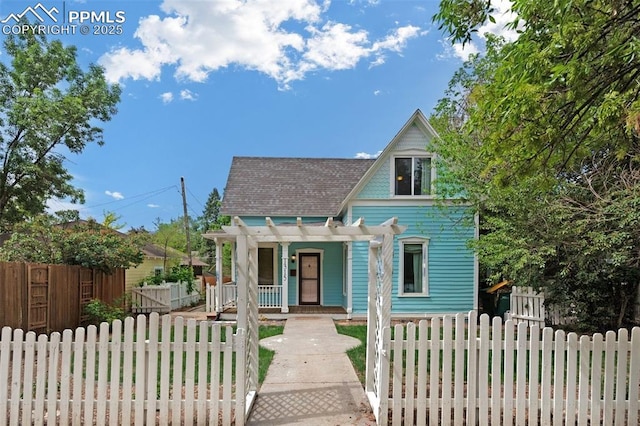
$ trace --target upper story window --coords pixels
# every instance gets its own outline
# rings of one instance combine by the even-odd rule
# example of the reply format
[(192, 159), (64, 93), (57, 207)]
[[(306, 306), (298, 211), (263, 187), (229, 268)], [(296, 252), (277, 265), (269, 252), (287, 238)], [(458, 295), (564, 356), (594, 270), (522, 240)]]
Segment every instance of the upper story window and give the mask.
[(419, 196), (420, 195), (431, 195), (431, 157), (395, 157), (394, 167), (395, 185), (395, 195)]

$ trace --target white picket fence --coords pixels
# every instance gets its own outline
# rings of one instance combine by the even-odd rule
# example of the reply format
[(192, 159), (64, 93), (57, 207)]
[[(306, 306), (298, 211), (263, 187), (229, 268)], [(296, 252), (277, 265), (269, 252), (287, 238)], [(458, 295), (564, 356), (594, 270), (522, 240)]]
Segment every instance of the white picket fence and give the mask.
[(545, 303), (545, 295), (543, 291), (538, 291), (531, 287), (519, 287), (515, 286), (511, 288), (510, 299), (510, 309), (505, 318), (513, 320), (517, 324), (523, 322), (529, 325), (537, 325), (542, 328), (547, 324), (555, 326), (571, 324), (575, 323), (575, 317), (566, 311), (562, 311), (556, 306), (550, 306)]
[(511, 319), (503, 324), (500, 318), (494, 318), (492, 323), (487, 315), (482, 315), (478, 326), (475, 311), (467, 316), (462, 314), (421, 321), (417, 327), (412, 323), (384, 329), (382, 363), (376, 367), (379, 395), (368, 394), (373, 407), (379, 407), (378, 424), (411, 425), (575, 425), (639, 425), (640, 419), (640, 327), (633, 328), (630, 338), (626, 329), (601, 335), (583, 336), (521, 323), (516, 327)]
[(98, 329), (94, 326), (40, 336), (19, 329), (3, 328), (0, 343), (0, 425), (35, 424), (113, 425), (128, 424), (245, 424), (245, 331), (239, 328), (234, 335), (233, 328), (191, 320), (186, 322), (179, 316), (172, 325), (171, 316), (154, 313), (148, 319), (144, 316), (114, 322), (111, 327), (104, 322)]
[(131, 310), (133, 314), (148, 313), (152, 312), (163, 313), (168, 313), (186, 306), (190, 306), (196, 303), (200, 300), (200, 294), (196, 289), (189, 293), (187, 291), (187, 287), (185, 283), (164, 283), (160, 285), (146, 285), (142, 287), (136, 287), (131, 289)]

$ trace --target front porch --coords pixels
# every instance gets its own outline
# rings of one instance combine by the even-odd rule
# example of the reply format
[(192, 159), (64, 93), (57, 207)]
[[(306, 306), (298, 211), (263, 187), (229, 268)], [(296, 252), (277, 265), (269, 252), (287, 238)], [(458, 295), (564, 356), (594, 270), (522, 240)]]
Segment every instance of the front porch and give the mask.
[[(346, 319), (348, 312), (344, 307), (340, 306), (306, 305), (291, 305), (283, 304), (282, 289), (282, 285), (258, 285), (258, 304), (259, 314), (270, 318), (274, 317), (285, 318), (282, 314), (309, 314), (332, 315), (339, 319)], [(228, 282), (220, 285), (219, 289), (215, 286), (207, 285), (206, 290), (206, 305), (205, 309), (207, 313), (216, 313), (223, 319), (233, 319), (237, 314), (237, 308), (238, 288), (236, 282)]]

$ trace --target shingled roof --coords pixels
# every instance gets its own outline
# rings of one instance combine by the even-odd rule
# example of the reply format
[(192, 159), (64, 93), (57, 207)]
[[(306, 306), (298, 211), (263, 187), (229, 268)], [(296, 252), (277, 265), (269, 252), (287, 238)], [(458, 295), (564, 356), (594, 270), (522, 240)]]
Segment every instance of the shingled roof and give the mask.
[(350, 192), (359, 181), (375, 160), (359, 159), (293, 158), (258, 157), (234, 157), (232, 163), (220, 212), (225, 215), (262, 216), (313, 216), (322, 217), (335, 216), (340, 213), (340, 206)]

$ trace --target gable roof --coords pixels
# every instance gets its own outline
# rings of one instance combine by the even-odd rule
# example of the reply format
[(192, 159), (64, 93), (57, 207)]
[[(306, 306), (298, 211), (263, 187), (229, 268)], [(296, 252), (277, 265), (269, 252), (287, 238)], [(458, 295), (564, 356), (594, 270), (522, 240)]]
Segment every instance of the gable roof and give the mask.
[(417, 109), (406, 122), (403, 126), (375, 160), (374, 164), (368, 169), (358, 182), (344, 198), (341, 205), (342, 210), (349, 201), (360, 192), (369, 180), (377, 171), (383, 163), (387, 161), (392, 152), (409, 129), (415, 124), (421, 131), (434, 137), (438, 137), (437, 133), (430, 124), (420, 109)]
[(255, 216), (311, 216), (322, 217), (335, 216), (340, 213), (342, 202), (376, 160), (360, 159), (297, 158), (267, 157), (234, 157), (230, 170), (220, 212), (224, 215)]

